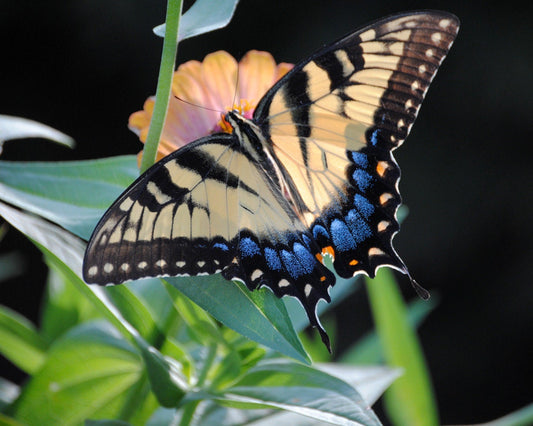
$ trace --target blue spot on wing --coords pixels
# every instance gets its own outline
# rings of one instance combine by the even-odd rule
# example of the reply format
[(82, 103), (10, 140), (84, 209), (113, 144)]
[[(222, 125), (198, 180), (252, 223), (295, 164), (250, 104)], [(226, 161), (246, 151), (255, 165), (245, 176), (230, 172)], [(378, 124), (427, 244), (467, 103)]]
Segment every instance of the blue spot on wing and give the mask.
[(373, 177), (367, 172), (363, 170), (357, 169), (353, 172), (352, 176), (355, 182), (361, 191), (365, 191), (371, 186), (373, 179)]
[(350, 152), (353, 163), (360, 167), (365, 169), (368, 168), (369, 162), (368, 163), (368, 158), (366, 154), (356, 151), (352, 151)]
[(294, 252), (300, 263), (304, 269), (306, 273), (312, 273), (316, 264), (316, 260), (314, 256), (304, 246), (299, 243), (295, 243), (293, 247)]
[(372, 236), (372, 231), (365, 219), (357, 210), (353, 209), (348, 212), (346, 217), (346, 221), (349, 228), (350, 232), (356, 243), (360, 243), (368, 238)]
[(260, 255), (261, 253), (260, 249), (256, 242), (251, 238), (249, 237), (245, 237), (240, 240), (239, 245), (239, 249), (243, 256), (247, 257), (251, 257), (255, 255)]
[(306, 273), (305, 269), (302, 266), (295, 255), (293, 253), (286, 250), (281, 250), (280, 254), (284, 264), (290, 276), (294, 279), (298, 278)]
[(334, 219), (331, 223), (330, 228), (331, 233), (332, 241), (336, 249), (340, 251), (345, 251), (352, 250), (356, 248), (356, 242), (352, 236), (351, 232), (347, 226), (342, 220), (338, 219)]
[(228, 251), (229, 249), (227, 245), (222, 243), (218, 243), (218, 242), (214, 244), (213, 245), (214, 248), (218, 248), (224, 251)]
[(269, 268), (269, 269), (273, 270), (278, 271), (282, 269), (282, 265), (281, 261), (278, 256), (277, 252), (273, 249), (269, 247), (265, 247), (264, 253), (265, 259)]
[(360, 194), (355, 194), (353, 203), (356, 209), (362, 214), (365, 219), (367, 219), (373, 214), (375, 210), (375, 206), (370, 203), (370, 201)]
[(371, 134), (369, 140), (370, 138), (370, 143), (374, 146), (376, 146), (378, 144), (379, 138), (379, 129), (375, 129)]

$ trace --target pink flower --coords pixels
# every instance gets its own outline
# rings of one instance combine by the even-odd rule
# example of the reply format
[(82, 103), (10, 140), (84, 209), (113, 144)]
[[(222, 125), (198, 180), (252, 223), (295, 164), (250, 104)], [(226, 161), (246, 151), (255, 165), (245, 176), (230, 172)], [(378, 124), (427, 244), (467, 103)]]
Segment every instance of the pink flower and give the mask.
[[(230, 132), (231, 128), (223, 119), (223, 114), (232, 109), (238, 109), (244, 117), (251, 118), (258, 102), (270, 87), (294, 66), (286, 63), (277, 64), (270, 53), (252, 50), (245, 55), (239, 63), (226, 51), (217, 51), (206, 56), (203, 61), (189, 61), (179, 66), (173, 77), (172, 92), (169, 107), (158, 150), (157, 161), (190, 142), (207, 135), (223, 131)], [(139, 136), (140, 140), (145, 143), (155, 101), (153, 96), (146, 100), (143, 110), (133, 113), (129, 119), (129, 128)]]

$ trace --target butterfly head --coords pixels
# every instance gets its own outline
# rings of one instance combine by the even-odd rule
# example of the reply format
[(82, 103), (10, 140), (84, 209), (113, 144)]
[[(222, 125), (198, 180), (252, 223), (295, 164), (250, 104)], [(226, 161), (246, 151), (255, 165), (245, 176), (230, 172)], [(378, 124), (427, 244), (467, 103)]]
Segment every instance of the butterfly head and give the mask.
[(228, 108), (227, 113), (221, 114), (221, 118), (217, 125), (223, 133), (233, 133), (235, 127), (236, 121), (242, 121), (243, 118), (248, 120), (252, 118), (255, 106), (253, 105), (245, 99), (241, 99), (238, 104), (236, 102), (232, 108)]

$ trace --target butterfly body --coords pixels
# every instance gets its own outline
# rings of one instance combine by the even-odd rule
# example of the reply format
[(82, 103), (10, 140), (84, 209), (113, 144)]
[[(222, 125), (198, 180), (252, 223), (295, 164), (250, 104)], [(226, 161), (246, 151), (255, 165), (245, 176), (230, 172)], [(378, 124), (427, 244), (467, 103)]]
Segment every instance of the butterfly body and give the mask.
[(322, 49), (296, 66), (267, 92), (257, 106), (252, 119), (247, 119), (232, 110), (225, 117), (233, 133), (212, 135), (191, 143), (164, 158), (136, 180), (108, 210), (97, 226), (89, 243), (84, 262), (84, 279), (100, 284), (117, 283), (148, 276), (200, 275), (221, 272), (224, 278), (241, 280), (251, 289), (267, 285), (277, 296), (292, 295), (302, 303), (312, 324), (318, 328), (326, 345), (328, 340), (315, 312), (319, 299), (329, 300), (328, 290), (335, 282), (334, 274), (321, 263), (324, 255), (332, 255), (336, 274), (346, 278), (362, 272), (372, 277), (380, 266), (388, 265), (408, 274), (407, 269), (392, 247), (392, 240), (399, 228), (395, 215), (401, 200), (398, 189), (400, 171), (391, 152), (406, 139), (430, 83), (457, 33), (458, 21), (453, 15), (441, 12), (415, 12), (389, 17), (353, 33)]

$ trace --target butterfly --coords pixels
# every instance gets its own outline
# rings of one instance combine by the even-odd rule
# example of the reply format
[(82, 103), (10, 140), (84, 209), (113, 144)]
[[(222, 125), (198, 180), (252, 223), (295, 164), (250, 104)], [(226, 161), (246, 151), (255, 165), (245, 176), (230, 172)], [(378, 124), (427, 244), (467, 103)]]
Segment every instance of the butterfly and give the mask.
[(251, 120), (230, 110), (223, 119), (232, 126), (232, 132), (211, 135), (190, 143), (167, 156), (141, 175), (111, 206), (97, 225), (88, 244), (84, 259), (83, 276), (87, 283), (116, 284), (145, 277), (220, 274), (227, 280), (240, 280), (251, 290), (266, 286), (278, 297), (289, 295), (298, 299), (329, 349), (329, 339), (318, 318), (315, 308), (321, 299), (330, 302), (329, 289), (335, 282), (335, 276), (323, 263), (324, 256), (331, 255), (336, 274), (347, 279), (361, 272), (373, 277), (380, 266), (389, 266), (407, 274), (422, 297), (427, 294), (411, 278), (407, 268), (393, 248), (392, 239), (399, 229), (396, 213), (401, 201), (398, 186), (400, 171), (392, 152), (406, 139), (430, 84), (458, 32), (459, 21), (453, 14), (436, 11), (418, 11), (398, 14), (379, 20), (328, 45), (298, 64), (272, 87), (259, 102)]

